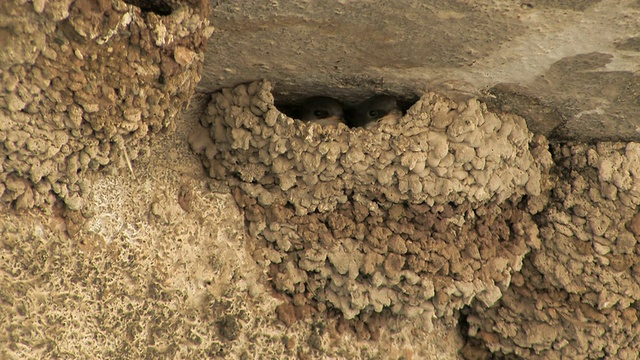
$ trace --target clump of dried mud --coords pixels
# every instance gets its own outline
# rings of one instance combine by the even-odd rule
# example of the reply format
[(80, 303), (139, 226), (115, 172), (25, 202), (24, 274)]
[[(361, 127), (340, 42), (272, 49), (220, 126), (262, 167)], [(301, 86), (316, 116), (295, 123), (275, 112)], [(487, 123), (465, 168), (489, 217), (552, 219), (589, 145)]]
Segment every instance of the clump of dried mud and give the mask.
[(142, 10), (119, 0), (72, 0), (26, 2), (9, 0), (0, 3), (0, 48), (0, 138), (0, 200), (14, 204), (16, 208), (48, 207), (61, 198), (69, 209), (82, 209), (84, 198), (90, 190), (89, 174), (112, 163), (121, 169), (148, 150), (148, 143), (155, 133), (174, 128), (174, 117), (189, 100), (200, 77), (205, 42), (213, 29), (208, 26), (206, 1), (170, 3), (171, 12), (164, 16)]
[(538, 218), (541, 248), (529, 255), (520, 274), (513, 275), (513, 284), (492, 309), (477, 308), (468, 320), (471, 326), (471, 335), (483, 339), (489, 349), (532, 359), (588, 358), (607, 359), (637, 359), (640, 351), (638, 316), (640, 293), (640, 268), (638, 264), (640, 229), (640, 143), (601, 143), (597, 145), (574, 144), (556, 145), (554, 151), (559, 173), (556, 184), (550, 193), (548, 205)]
[(309, 304), (323, 312), (327, 307), (339, 309), (347, 319), (387, 309), (395, 314), (452, 320), (456, 310), (478, 299), (484, 306), (493, 305), (510, 285), (512, 274), (520, 269), (524, 255), (533, 247), (539, 247), (538, 230), (526, 208), (525, 197), (540, 196), (543, 176), (552, 162), (543, 137), (532, 138), (523, 119), (512, 115), (490, 113), (477, 99), (460, 104), (432, 93), (425, 94), (409, 111), (397, 127), (382, 127), (373, 130), (324, 127), (293, 120), (279, 112), (273, 104), (270, 84), (264, 80), (215, 93), (200, 123), (210, 128), (209, 136), (200, 134), (192, 139), (192, 146), (206, 155), (205, 165), (213, 176), (228, 180), (237, 202), (245, 212), (250, 234), (258, 245), (254, 257), (270, 271), (276, 289), (290, 295), (299, 306)]
[[(409, 111), (397, 127), (382, 127), (372, 130), (322, 127), (288, 118), (274, 107), (269, 82), (256, 82), (215, 93), (201, 122), (210, 131), (191, 138), (191, 146), (205, 155), (205, 165), (211, 176), (226, 179), (245, 216), (255, 247), (254, 258), (266, 268), (275, 288), (291, 297), (292, 308), (310, 306), (319, 311), (336, 308), (346, 317), (369, 321), (376, 312), (417, 317), (426, 322), (436, 318), (455, 324), (464, 306), (466, 335), (479, 341), (485, 350), (468, 345), (462, 353), (468, 358), (486, 358), (488, 351), (526, 358), (609, 358), (636, 359), (640, 345), (636, 335), (639, 289), (637, 264), (640, 232), (640, 146), (636, 143), (554, 144), (552, 160), (545, 138), (531, 136), (521, 118), (510, 115), (489, 113), (476, 99), (460, 104), (432, 93), (424, 95)], [(296, 320), (280, 314), (288, 324)]]

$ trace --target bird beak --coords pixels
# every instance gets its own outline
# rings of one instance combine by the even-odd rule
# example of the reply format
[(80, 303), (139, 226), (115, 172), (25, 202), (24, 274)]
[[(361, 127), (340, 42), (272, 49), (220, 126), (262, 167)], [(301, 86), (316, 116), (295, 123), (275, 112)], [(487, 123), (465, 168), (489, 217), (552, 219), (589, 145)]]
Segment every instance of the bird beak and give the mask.
[(396, 125), (398, 124), (400, 119), (403, 115), (401, 110), (397, 109), (395, 109), (383, 117), (374, 122), (369, 123), (364, 126), (365, 128), (369, 129), (382, 124), (391, 125)]

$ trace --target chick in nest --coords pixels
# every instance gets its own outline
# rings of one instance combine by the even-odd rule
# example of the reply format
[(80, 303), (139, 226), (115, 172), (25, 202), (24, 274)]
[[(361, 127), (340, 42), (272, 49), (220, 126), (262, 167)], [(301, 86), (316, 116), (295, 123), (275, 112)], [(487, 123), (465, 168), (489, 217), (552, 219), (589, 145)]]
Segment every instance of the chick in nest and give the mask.
[(332, 98), (323, 96), (317, 96), (306, 99), (303, 103), (300, 110), (300, 120), (307, 122), (313, 122), (322, 125), (337, 125), (341, 123), (345, 124), (343, 109), (341, 103)]
[(397, 103), (396, 98), (388, 95), (378, 94), (363, 101), (353, 108), (349, 121), (349, 127), (358, 127), (371, 128), (380, 124), (396, 125), (403, 114)]

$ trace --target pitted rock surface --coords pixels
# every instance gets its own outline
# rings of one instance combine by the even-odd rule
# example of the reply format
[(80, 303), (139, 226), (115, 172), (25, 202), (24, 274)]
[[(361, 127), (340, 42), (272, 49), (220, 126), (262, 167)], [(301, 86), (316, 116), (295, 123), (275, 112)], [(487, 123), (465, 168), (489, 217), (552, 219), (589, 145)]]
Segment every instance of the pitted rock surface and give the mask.
[(210, 129), (194, 136), (190, 140), (195, 150), (206, 154), (205, 164), (211, 176), (228, 179), (237, 202), (244, 209), (250, 232), (257, 244), (254, 256), (269, 269), (275, 288), (290, 295), (302, 294), (320, 310), (330, 307), (337, 308), (348, 318), (389, 308), (393, 313), (411, 316), (425, 313), (450, 320), (456, 310), (476, 299), (489, 306), (499, 299), (530, 248), (539, 246), (537, 228), (524, 208), (524, 196), (538, 196), (544, 186), (543, 177), (552, 163), (545, 138), (531, 136), (523, 119), (516, 116), (490, 113), (477, 99), (459, 103), (429, 92), (410, 109), (398, 126), (385, 126), (372, 130), (329, 127), (303, 123), (285, 116), (274, 106), (270, 82), (260, 81), (215, 93), (200, 123)]
[(5, 50), (0, 55), (0, 196), (3, 201), (12, 202), (17, 208), (46, 207), (59, 198), (73, 211), (82, 208), (85, 196), (90, 189), (89, 173), (114, 163), (120, 168), (126, 168), (141, 153), (147, 152), (148, 143), (154, 133), (173, 129), (174, 117), (190, 98), (200, 77), (205, 42), (212, 30), (208, 25), (206, 2), (171, 3), (171, 15), (160, 16), (152, 12), (145, 12), (120, 0), (37, 1), (31, 2), (8, 0), (0, 3), (0, 42)]

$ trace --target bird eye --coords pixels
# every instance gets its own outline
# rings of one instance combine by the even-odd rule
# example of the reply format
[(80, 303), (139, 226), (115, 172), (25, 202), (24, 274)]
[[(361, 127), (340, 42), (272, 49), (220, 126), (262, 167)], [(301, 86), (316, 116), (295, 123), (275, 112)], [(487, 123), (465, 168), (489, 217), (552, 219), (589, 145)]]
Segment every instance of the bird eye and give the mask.
[(325, 110), (316, 110), (312, 113), (319, 119), (323, 119), (329, 117), (329, 112)]
[(381, 112), (377, 110), (370, 110), (369, 113), (368, 113), (370, 117), (375, 118), (380, 116), (381, 114)]

